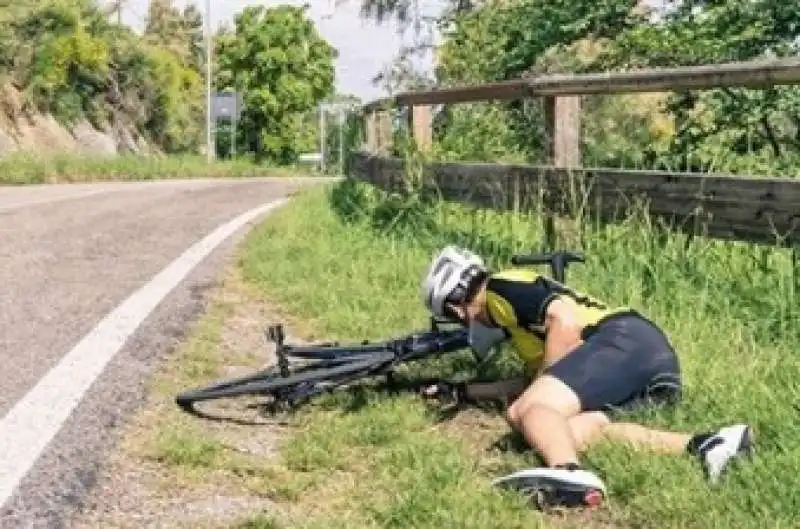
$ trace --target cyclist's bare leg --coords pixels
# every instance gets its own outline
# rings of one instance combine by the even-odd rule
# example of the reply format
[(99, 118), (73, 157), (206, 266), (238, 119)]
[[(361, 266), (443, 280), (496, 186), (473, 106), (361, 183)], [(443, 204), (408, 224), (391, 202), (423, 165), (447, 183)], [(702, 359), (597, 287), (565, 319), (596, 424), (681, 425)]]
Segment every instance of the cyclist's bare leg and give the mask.
[(604, 429), (611, 424), (609, 419), (605, 413), (599, 412), (583, 412), (568, 419), (568, 423), (574, 439), (577, 452), (585, 452), (589, 447), (602, 439), (604, 434)]
[(685, 453), (687, 444), (691, 440), (692, 434), (665, 431), (649, 428), (639, 424), (627, 422), (611, 422), (606, 414), (601, 412), (584, 412), (569, 419), (569, 423), (578, 451), (582, 452), (586, 450), (592, 445), (602, 440), (606, 440), (626, 444), (637, 450), (646, 451), (668, 455), (680, 455)]
[[(642, 425), (628, 422), (612, 422), (604, 412), (583, 412), (567, 419), (577, 451), (582, 452), (602, 439), (628, 444), (637, 449), (666, 454), (681, 454), (685, 452), (686, 445), (691, 438), (691, 434), (670, 432), (649, 428)], [(503, 399), (511, 402), (524, 391), (528, 383), (526, 376), (492, 382), (470, 383), (467, 388), (467, 395), (473, 399)]]
[(516, 430), (520, 431), (529, 445), (535, 449), (544, 460), (546, 466), (521, 470), (495, 480), (493, 484), (499, 488), (526, 491), (539, 491), (535, 496), (540, 504), (573, 507), (599, 504), (604, 496), (605, 486), (600, 478), (592, 472), (581, 468), (576, 441), (570, 420), (578, 416), (580, 411), (580, 401), (574, 391), (555, 377), (546, 374), (537, 378), (507, 410), (507, 420)]
[(536, 379), (507, 410), (507, 421), (516, 429), (520, 431), (530, 446), (535, 447), (548, 466), (578, 464), (578, 455), (574, 437), (568, 421), (580, 413), (580, 402), (576, 394), (561, 381), (549, 375), (543, 375)]
[[(491, 382), (472, 382), (467, 385), (466, 392), (468, 397), (475, 400), (492, 399), (501, 400), (512, 403), (521, 395), (530, 383), (530, 379), (525, 376)], [(567, 420), (570, 429), (578, 451), (583, 451), (603, 437), (603, 429), (612, 424), (606, 414), (601, 412), (583, 412)], [(510, 423), (511, 428), (517, 429), (516, 424)]]

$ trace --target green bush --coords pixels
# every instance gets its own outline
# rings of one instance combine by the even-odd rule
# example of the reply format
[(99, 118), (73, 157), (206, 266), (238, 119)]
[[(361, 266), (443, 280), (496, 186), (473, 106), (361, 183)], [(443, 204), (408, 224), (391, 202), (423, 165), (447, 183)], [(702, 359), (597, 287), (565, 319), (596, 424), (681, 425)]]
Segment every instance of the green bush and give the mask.
[(0, 40), (4, 45), (4, 60), (0, 62), (0, 75), (12, 79), (24, 89), (27, 105), (41, 111), (49, 112), (66, 125), (86, 117), (98, 129), (110, 125), (135, 126), (138, 132), (162, 150), (171, 153), (196, 151), (203, 140), (203, 81), (196, 64), (174, 51), (149, 43), (149, 39), (137, 35), (129, 28), (113, 24), (97, 4), (88, 0), (38, 0), (22, 6), (0, 7), (0, 20), (5, 20)]

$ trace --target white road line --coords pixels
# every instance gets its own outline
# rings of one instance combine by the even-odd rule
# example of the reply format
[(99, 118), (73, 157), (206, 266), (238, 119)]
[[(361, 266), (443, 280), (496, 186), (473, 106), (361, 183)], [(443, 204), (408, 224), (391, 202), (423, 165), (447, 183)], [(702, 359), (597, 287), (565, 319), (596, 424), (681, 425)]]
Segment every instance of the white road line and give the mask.
[(253, 209), (220, 226), (191, 247), (106, 316), (29, 391), (0, 421), (0, 506), (5, 504), (53, 438), (62, 427), (91, 385), (138, 327), (168, 294), (212, 251), (240, 228), (260, 215), (285, 204), (289, 199), (280, 199)]

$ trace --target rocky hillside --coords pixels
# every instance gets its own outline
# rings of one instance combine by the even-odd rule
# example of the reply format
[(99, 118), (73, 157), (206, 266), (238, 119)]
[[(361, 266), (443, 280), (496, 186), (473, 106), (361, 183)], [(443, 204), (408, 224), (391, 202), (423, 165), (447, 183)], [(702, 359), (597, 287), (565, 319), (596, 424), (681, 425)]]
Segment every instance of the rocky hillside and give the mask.
[(32, 112), (23, 109), (20, 92), (12, 86), (8, 84), (3, 87), (0, 96), (0, 159), (19, 153), (72, 153), (83, 155), (152, 154), (160, 152), (158, 148), (150, 144), (136, 129), (132, 124), (124, 125), (111, 125), (98, 129), (85, 118), (81, 118), (73, 124), (66, 125), (59, 122), (52, 113)]
[(117, 24), (115, 14), (94, 0), (28, 0), (0, 5), (0, 158), (19, 153), (70, 153), (99, 155), (197, 152), (203, 141), (202, 15), (192, 6), (181, 11), (173, 6), (172, 0), (151, 0), (144, 32), (139, 34), (126, 26)]

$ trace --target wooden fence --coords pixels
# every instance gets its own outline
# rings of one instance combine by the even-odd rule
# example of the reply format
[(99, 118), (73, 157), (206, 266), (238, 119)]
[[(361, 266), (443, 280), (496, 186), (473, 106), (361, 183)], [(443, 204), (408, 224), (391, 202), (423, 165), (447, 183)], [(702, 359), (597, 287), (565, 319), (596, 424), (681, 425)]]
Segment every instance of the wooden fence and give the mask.
[(800, 247), (800, 180), (775, 178), (747, 178), (738, 176), (610, 169), (580, 168), (580, 104), (582, 95), (734, 87), (762, 88), (784, 84), (800, 84), (800, 58), (793, 58), (705, 66), (580, 75), (555, 75), (468, 87), (404, 93), (365, 105), (366, 145), (362, 151), (350, 153), (349, 176), (389, 190), (401, 182), (404, 172), (403, 161), (390, 157), (392, 108), (407, 107), (412, 136), (423, 151), (431, 144), (431, 105), (481, 101), (544, 97), (545, 101), (550, 165), (538, 166), (481, 163), (431, 163), (424, 169), (445, 199), (497, 209), (524, 210), (539, 208), (547, 215), (575, 215), (580, 211), (607, 222), (614, 222), (633, 204), (643, 205), (652, 217), (667, 220), (674, 228), (708, 237)]

